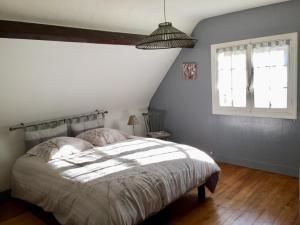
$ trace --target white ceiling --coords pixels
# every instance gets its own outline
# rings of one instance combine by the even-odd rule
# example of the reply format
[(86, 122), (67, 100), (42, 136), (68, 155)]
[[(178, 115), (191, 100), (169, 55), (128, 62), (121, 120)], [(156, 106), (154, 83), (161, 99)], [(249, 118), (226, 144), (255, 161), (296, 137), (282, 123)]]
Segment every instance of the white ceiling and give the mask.
[[(125, 32), (141, 33), (147, 34), (156, 28), (157, 24), (163, 20), (163, 0), (126, 0), (52, 0), (0, 0), (0, 19), (16, 20), (41, 23), (62, 25), (103, 30)], [(286, 1), (288, 0), (184, 0), (166, 0), (167, 14), (167, 20), (172, 21), (174, 26), (188, 33), (191, 33), (196, 24), (201, 20), (210, 17), (227, 13), (261, 6)]]

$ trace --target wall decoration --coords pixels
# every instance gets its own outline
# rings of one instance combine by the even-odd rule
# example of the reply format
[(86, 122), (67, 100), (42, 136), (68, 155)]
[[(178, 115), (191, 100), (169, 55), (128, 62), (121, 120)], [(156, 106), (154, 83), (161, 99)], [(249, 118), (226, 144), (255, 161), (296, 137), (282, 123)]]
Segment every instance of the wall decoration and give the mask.
[(193, 62), (188, 62), (190, 63), (183, 63), (182, 66), (182, 79), (185, 80), (196, 80), (197, 78), (197, 64)]

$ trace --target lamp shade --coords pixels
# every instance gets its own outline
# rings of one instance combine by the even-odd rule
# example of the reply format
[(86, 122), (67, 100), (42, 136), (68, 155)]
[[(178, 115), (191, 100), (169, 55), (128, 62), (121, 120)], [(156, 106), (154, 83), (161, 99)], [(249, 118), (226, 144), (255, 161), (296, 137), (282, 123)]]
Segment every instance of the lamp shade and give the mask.
[(128, 125), (135, 125), (139, 124), (138, 118), (134, 115), (130, 115), (129, 119), (128, 120)]
[(154, 49), (159, 49), (180, 48), (193, 48), (197, 41), (198, 40), (194, 39), (183, 32), (179, 30), (172, 26), (172, 23), (168, 22), (163, 22), (165, 23), (160, 23), (158, 28), (152, 33), (137, 43), (136, 48), (141, 49), (149, 50)]

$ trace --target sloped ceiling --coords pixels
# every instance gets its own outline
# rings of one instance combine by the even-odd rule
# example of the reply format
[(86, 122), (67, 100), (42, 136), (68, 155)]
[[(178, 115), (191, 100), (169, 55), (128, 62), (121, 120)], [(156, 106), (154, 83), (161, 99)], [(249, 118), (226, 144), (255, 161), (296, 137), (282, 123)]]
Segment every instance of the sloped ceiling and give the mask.
[(103, 45), (80, 43), (28, 40), (0, 39), (0, 100), (1, 104), (0, 111), (0, 126), (7, 126), (24, 121), (29, 122), (92, 111), (96, 108), (111, 110), (138, 108), (146, 108), (154, 92), (158, 86), (163, 76), (171, 65), (172, 61), (179, 52), (175, 49), (168, 51), (138, 51), (133, 46)]

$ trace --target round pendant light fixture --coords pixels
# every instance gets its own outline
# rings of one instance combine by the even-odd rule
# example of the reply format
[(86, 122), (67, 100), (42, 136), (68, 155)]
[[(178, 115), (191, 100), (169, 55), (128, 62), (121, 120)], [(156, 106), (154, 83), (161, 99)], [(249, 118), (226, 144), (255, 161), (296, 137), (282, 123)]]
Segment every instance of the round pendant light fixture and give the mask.
[(140, 49), (149, 50), (161, 49), (178, 48), (193, 48), (197, 41), (198, 40), (194, 39), (183, 32), (173, 27), (171, 22), (166, 22), (165, 0), (164, 1), (164, 14), (165, 22), (159, 24), (158, 28), (148, 36), (143, 39), (136, 44), (136, 48)]

